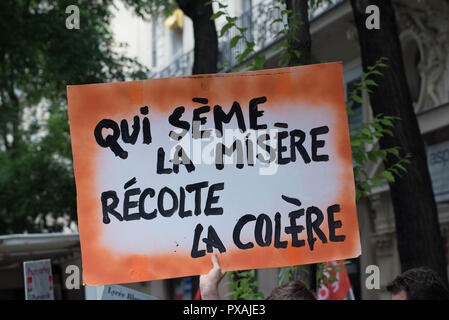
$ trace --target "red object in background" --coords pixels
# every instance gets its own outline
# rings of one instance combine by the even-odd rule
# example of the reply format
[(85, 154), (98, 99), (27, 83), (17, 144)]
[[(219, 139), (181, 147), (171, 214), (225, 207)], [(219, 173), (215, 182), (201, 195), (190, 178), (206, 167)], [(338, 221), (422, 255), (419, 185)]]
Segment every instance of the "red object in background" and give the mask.
[(28, 277), (27, 278), (27, 291), (32, 291), (32, 277), (30, 276)]
[(193, 299), (194, 300), (202, 300), (201, 297), (200, 289), (199, 287)]
[[(336, 277), (337, 281), (326, 286), (322, 284), (318, 292), (318, 300), (345, 300), (349, 294), (351, 300), (353, 300), (352, 288), (347, 271), (346, 266), (342, 264), (342, 260), (337, 260), (339, 261), (326, 262), (326, 266), (333, 265), (335, 266), (339, 264), (338, 269), (343, 269), (345, 270), (337, 273), (334, 267), (332, 270), (332, 275)], [(326, 270), (324, 273), (326, 274)]]
[(53, 288), (53, 282), (52, 275), (50, 275), (48, 276), (49, 280), (49, 289), (52, 290)]

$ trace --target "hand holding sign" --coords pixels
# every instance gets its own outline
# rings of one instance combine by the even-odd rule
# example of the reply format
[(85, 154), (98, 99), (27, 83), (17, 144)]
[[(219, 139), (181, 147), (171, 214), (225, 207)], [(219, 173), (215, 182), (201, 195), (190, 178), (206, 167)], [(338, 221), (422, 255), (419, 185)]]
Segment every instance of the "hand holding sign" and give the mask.
[(221, 268), (219, 264), (218, 258), (216, 254), (212, 254), (212, 260), (213, 268), (206, 274), (200, 276), (200, 286), (201, 298), (204, 300), (219, 300), (220, 298), (218, 292), (218, 286), (220, 282), (225, 275)]

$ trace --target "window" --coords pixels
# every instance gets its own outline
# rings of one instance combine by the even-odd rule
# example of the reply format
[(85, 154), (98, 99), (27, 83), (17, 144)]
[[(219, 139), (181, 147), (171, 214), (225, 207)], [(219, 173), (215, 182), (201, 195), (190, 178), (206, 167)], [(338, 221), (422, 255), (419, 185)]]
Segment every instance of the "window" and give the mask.
[(436, 202), (449, 202), (449, 170), (447, 169), (449, 164), (449, 141), (445, 141), (437, 144), (432, 145), (427, 148), (427, 156), (428, 166), (435, 198)]

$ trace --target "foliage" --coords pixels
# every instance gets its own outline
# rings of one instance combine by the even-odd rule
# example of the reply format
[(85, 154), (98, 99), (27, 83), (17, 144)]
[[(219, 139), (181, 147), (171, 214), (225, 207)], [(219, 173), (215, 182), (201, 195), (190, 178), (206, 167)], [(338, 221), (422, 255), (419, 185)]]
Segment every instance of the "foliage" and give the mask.
[(169, 16), (175, 4), (175, 0), (137, 0), (139, 1), (133, 0), (122, 0), (126, 7), (131, 9), (141, 18), (145, 20), (149, 20), (153, 16), (157, 16), (163, 14), (166, 16)]
[[(342, 272), (345, 270), (341, 267), (351, 262), (346, 260), (336, 264), (331, 264), (327, 265), (324, 263), (320, 263), (316, 264), (317, 268), (316, 273), (316, 286), (318, 289), (322, 285), (327, 286), (337, 281), (336, 274), (338, 272)], [(294, 273), (298, 271), (309, 273), (309, 271), (301, 266), (294, 266), (290, 267), (286, 267), (282, 268), (279, 274), (279, 281), (278, 285), (280, 286), (285, 283), (289, 281), (289, 279), (293, 279)], [(303, 282), (307, 287), (308, 283)]]
[[(227, 9), (229, 5), (221, 3), (219, 0), (210, 0), (205, 5), (211, 5), (216, 2), (218, 9), (211, 18), (213, 21), (222, 16), (226, 19), (226, 23), (222, 26), (218, 36), (223, 37), (229, 30), (234, 29), (238, 31), (236, 35), (231, 38), (230, 43), (230, 48), (236, 47), (239, 42), (244, 41), (244, 50), (236, 54), (237, 65), (241, 65), (245, 63), (248, 68), (253, 71), (263, 69), (266, 61), (266, 56), (261, 54), (256, 54), (255, 49), (256, 43), (247, 36), (248, 28), (237, 25), (238, 17), (230, 15)], [(291, 66), (290, 62), (293, 58), (293, 54), (298, 58), (302, 52), (290, 48), (290, 40), (299, 41), (296, 30), (304, 24), (298, 17), (298, 14), (293, 13), (292, 10), (286, 9), (286, 0), (275, 0), (265, 10), (279, 12), (281, 17), (272, 20), (268, 26), (278, 23), (282, 23), (282, 29), (274, 36), (281, 40), (275, 47), (276, 52), (279, 57), (278, 66), (283, 67)], [(310, 8), (316, 8), (325, 3), (332, 3), (332, 0), (310, 0)], [(226, 63), (219, 68), (225, 70), (237, 71), (237, 67)]]
[[(278, 63), (279, 67), (298, 66), (301, 64), (292, 63), (295, 59), (293, 58), (300, 58), (301, 54), (299, 50), (292, 48), (291, 43), (302, 41), (298, 37), (297, 30), (305, 24), (300, 18), (299, 13), (295, 13), (291, 10), (285, 9), (287, 0), (278, 0), (279, 4), (275, 6), (275, 9), (279, 10), (285, 19), (282, 18), (274, 19), (271, 24), (278, 22), (283, 23), (283, 27), (276, 36), (281, 39), (279, 43), (275, 48), (279, 57)], [(310, 1), (311, 8), (318, 7), (322, 1)]]
[(235, 300), (239, 299), (250, 300), (260, 300), (264, 299), (263, 293), (257, 291), (258, 287), (258, 282), (256, 278), (256, 270), (249, 270), (245, 271), (228, 272), (227, 274), (231, 281), (226, 283), (230, 285), (231, 291), (226, 294), (226, 296), (232, 295)]
[[(397, 117), (387, 116), (380, 114), (373, 118), (371, 122), (365, 123), (360, 127), (353, 129), (351, 133), (351, 144), (354, 166), (354, 172), (356, 191), (356, 201), (358, 202), (361, 197), (368, 196), (371, 192), (373, 187), (380, 187), (386, 182), (395, 182), (395, 176), (401, 176), (401, 172), (406, 173), (403, 163), (410, 163), (411, 154), (407, 154), (404, 158), (400, 157), (398, 147), (386, 149), (377, 149), (378, 140), (386, 134), (392, 136), (392, 132), (388, 128), (394, 126), (394, 121), (401, 120)], [(373, 92), (371, 88), (379, 85), (370, 76), (377, 75), (383, 76), (379, 69), (389, 67), (386, 63), (387, 58), (381, 57), (374, 66), (368, 67), (368, 72), (362, 72), (362, 79), (356, 86), (350, 96), (350, 100), (363, 104), (362, 95), (363, 90), (369, 93)], [(376, 164), (381, 159), (385, 160), (390, 153), (398, 159), (395, 164), (376, 175), (371, 177), (368, 173), (366, 168), (369, 167), (369, 163)], [(353, 114), (349, 102), (347, 109), (349, 114)]]
[[(226, 19), (226, 23), (222, 27), (219, 33), (219, 37), (223, 37), (229, 30), (234, 29), (238, 31), (238, 34), (231, 38), (230, 43), (230, 48), (235, 48), (240, 41), (244, 41), (244, 51), (237, 53), (236, 57), (238, 64), (242, 64), (246, 60), (251, 57), (254, 58), (248, 61), (247, 66), (252, 70), (259, 70), (263, 68), (265, 61), (265, 56), (254, 55), (255, 42), (250, 40), (247, 35), (248, 27), (242, 27), (237, 24), (238, 17), (230, 15), (227, 9), (229, 5), (224, 4), (217, 0), (207, 1), (205, 5), (211, 5), (215, 2), (218, 7), (218, 11), (213, 14), (210, 19), (215, 20), (222, 16)], [(224, 65), (220, 66), (220, 69), (228, 69), (232, 67), (229, 63), (225, 63)], [(236, 72), (236, 67), (231, 70)]]
[(344, 260), (339, 263), (326, 265), (325, 263), (321, 263), (317, 264), (317, 270), (316, 274), (317, 288), (320, 288), (322, 285), (327, 287), (331, 284), (339, 280), (336, 278), (336, 274), (340, 272), (344, 272), (346, 270), (341, 266), (343, 266), (350, 263), (350, 261)]
[(77, 2), (80, 12), (80, 29), (67, 29), (65, 23), (67, 16), (66, 7), (74, 3), (68, 0), (52, 1), (21, 1), (5, 0), (0, 2), (0, 44), (0, 147), (0, 234), (29, 232), (60, 231), (64, 224), (74, 219), (76, 215), (76, 196), (71, 158), (68, 118), (66, 104), (66, 85), (145, 78), (144, 68), (133, 60), (118, 54), (113, 50), (115, 44), (109, 27), (112, 16), (112, 0), (81, 0)]
[[(292, 267), (287, 267), (281, 268), (280, 272), (279, 273), (279, 281), (278, 285), (280, 286), (286, 282), (294, 277), (295, 272), (300, 271), (304, 272), (308, 274), (309, 274), (309, 271), (301, 266), (290, 266)], [(303, 280), (304, 285), (309, 286)]]

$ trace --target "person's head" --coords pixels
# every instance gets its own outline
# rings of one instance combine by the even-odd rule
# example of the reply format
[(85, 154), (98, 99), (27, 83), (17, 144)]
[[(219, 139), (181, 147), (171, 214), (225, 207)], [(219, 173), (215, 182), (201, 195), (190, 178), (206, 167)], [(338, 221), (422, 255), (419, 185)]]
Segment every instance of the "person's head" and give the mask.
[(395, 278), (387, 287), (387, 289), (392, 295), (392, 300), (449, 300), (449, 291), (442, 280), (436, 272), (429, 268), (425, 267), (421, 267), (408, 270)]
[(266, 300), (316, 300), (315, 296), (302, 282), (298, 281), (292, 281), (278, 287), (273, 290)]

